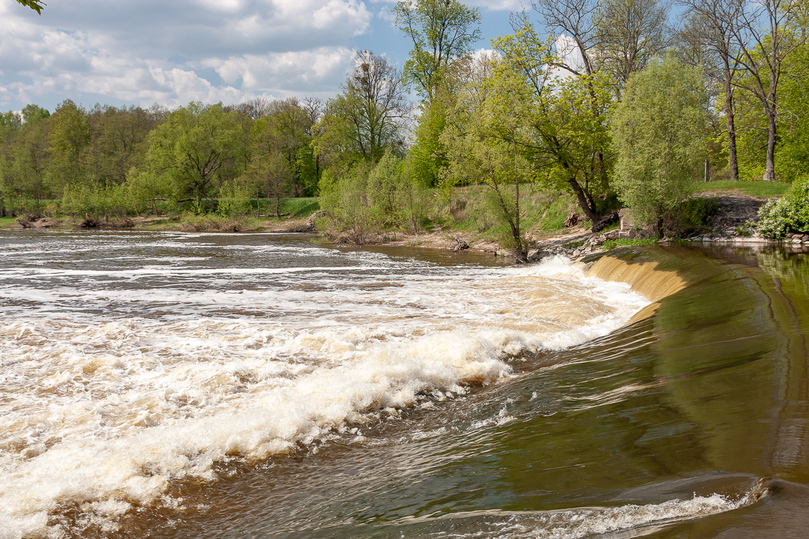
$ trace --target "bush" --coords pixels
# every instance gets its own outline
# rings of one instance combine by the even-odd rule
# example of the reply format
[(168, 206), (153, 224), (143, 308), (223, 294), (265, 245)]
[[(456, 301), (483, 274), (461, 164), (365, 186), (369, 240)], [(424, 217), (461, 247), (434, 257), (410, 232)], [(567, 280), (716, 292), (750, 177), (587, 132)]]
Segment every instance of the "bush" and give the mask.
[(119, 218), (125, 217), (133, 212), (134, 207), (129, 193), (125, 185), (116, 185), (112, 184), (98, 185), (83, 184), (65, 187), (61, 204), (62, 211), (66, 214), (80, 217), (83, 215), (87, 215), (97, 220), (103, 217), (113, 216)]
[(217, 206), (217, 214), (225, 218), (233, 218), (243, 216), (249, 213), (251, 209), (250, 202), (250, 197), (251, 193), (248, 187), (238, 183), (234, 180), (224, 183), (220, 189), (220, 195)]
[(791, 232), (804, 233), (809, 232), (809, 177), (804, 177), (795, 181), (781, 200), (770, 199), (759, 211), (759, 218), (758, 229), (763, 236), (777, 239), (781, 239)]

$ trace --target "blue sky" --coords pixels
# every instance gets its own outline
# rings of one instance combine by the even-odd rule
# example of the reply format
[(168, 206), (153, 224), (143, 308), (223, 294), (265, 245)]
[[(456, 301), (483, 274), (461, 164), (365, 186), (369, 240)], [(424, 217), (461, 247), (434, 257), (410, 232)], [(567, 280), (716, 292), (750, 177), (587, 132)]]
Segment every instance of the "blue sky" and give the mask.
[[(0, 111), (19, 110), (31, 102), (52, 111), (67, 98), (89, 108), (96, 104), (149, 106), (156, 104), (175, 108), (191, 101), (237, 103), (256, 97), (273, 99), (310, 96), (326, 99), (338, 93), (357, 49), (367, 49), (386, 56), (391, 63), (401, 68), (411, 47), (404, 36), (393, 24), (391, 10), (396, 3), (380, 0), (191, 0), (168, 2), (164, 0), (117, 0), (111, 3), (86, 0), (49, 0), (41, 16), (11, 0), (0, 0)], [(466, 4), (481, 8), (483, 37), (476, 48), (488, 48), (490, 39), (510, 32), (509, 17), (512, 11), (521, 9), (519, 0), (473, 1)]]

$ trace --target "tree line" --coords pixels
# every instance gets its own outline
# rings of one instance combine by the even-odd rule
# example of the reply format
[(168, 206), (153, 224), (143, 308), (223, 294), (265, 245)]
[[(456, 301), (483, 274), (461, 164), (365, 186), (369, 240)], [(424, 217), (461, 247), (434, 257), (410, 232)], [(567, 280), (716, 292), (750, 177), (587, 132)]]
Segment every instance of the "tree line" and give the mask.
[[(67, 100), (52, 114), (34, 105), (0, 117), (0, 211), (7, 215), (33, 210), (56, 198), (72, 212), (86, 211), (91, 200), (116, 201), (119, 213), (156, 212), (158, 202), (196, 212), (245, 212), (249, 198), (275, 199), (283, 197), (319, 195), (329, 226), (354, 232), (356, 239), (382, 228), (420, 229), (436, 190), (471, 184), (487, 186), (509, 232), (507, 240), (519, 254), (526, 251), (519, 189), (529, 183), (568, 191), (596, 230), (613, 216), (617, 197), (659, 228), (681, 211), (692, 181), (714, 178), (792, 181), (809, 173), (806, 84), (809, 67), (806, 3), (799, 0), (678, 0), (674, 25), (669, 3), (652, 0), (534, 0), (527, 9), (512, 15), (512, 34), (491, 39), (493, 51), (484, 55), (471, 49), (481, 36), (479, 10), (453, 0), (402, 0), (395, 7), (396, 24), (413, 47), (401, 73), (381, 56), (361, 50), (338, 95), (322, 103), (314, 99), (260, 100), (233, 106), (193, 104), (174, 110), (96, 106), (90, 112)], [(408, 102), (409, 89), (418, 96), (418, 103)]]

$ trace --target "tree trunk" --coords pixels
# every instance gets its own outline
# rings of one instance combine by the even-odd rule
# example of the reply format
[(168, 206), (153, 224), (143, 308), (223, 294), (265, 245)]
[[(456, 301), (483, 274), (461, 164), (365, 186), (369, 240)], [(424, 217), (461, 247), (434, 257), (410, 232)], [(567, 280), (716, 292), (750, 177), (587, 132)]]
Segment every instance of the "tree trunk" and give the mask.
[(766, 166), (763, 178), (764, 181), (775, 181), (775, 148), (777, 140), (777, 131), (776, 112), (773, 108), (768, 111), (768, 135), (766, 157)]
[(724, 88), (725, 92), (725, 111), (727, 119), (728, 146), (729, 152), (729, 165), (731, 176), (731, 180), (738, 181), (739, 177), (739, 173), (736, 138), (735, 127), (735, 115), (733, 101), (733, 92), (731, 84), (729, 68), (726, 67)]
[(567, 181), (576, 195), (578, 203), (587, 218), (595, 225), (598, 221), (598, 217), (593, 209), (590, 205), (587, 197), (581, 187), (575, 179), (571, 179)]

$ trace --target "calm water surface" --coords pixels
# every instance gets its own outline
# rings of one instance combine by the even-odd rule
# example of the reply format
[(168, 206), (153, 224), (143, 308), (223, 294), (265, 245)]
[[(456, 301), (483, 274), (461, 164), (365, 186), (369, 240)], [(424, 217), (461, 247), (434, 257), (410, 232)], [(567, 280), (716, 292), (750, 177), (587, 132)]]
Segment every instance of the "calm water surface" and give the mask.
[[(621, 327), (647, 302), (620, 284), (601, 282), (558, 260), (530, 267), (498, 267), (491, 258), (389, 249), (335, 249), (314, 244), (303, 236), (154, 233), (13, 232), (0, 232), (0, 503), (1, 537), (640, 537), (802, 537), (809, 524), (807, 335), (809, 331), (809, 266), (806, 255), (750, 251), (712, 252), (673, 248), (623, 254), (630, 264), (652, 256), (664, 270), (676, 270), (691, 285), (663, 302), (655, 316)], [(757, 501), (753, 494), (764, 477), (772, 493)]]

